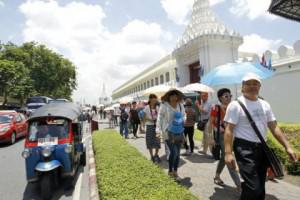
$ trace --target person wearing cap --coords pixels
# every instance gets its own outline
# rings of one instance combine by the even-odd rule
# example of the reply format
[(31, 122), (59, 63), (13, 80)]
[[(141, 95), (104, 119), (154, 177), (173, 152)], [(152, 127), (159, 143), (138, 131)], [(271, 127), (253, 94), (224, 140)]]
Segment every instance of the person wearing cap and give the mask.
[[(240, 199), (243, 200), (261, 200), (265, 199), (265, 186), (266, 174), (269, 163), (260, 141), (252, 127), (244, 111), (237, 101), (233, 101), (228, 106), (224, 120), (226, 123), (226, 127), (224, 135), (225, 153), (225, 163), (230, 167), (234, 169), (236, 168), (235, 159), (236, 158), (240, 173), (244, 181), (242, 184), (242, 191)], [(260, 77), (252, 73), (247, 73), (242, 80), (242, 95), (238, 98), (245, 106), (251, 115), (263, 138), (267, 141), (267, 129), (269, 129), (273, 135), (285, 149), (287, 153), (293, 161), (297, 161), (297, 156), (290, 146), (277, 124), (276, 119), (268, 102), (258, 98), (259, 93), (261, 86), (261, 82)]]
[[(224, 118), (228, 104), (231, 102), (231, 96), (232, 98), (231, 91), (227, 88), (223, 88), (219, 90), (218, 89), (217, 96), (218, 97), (220, 104), (218, 105), (214, 105), (211, 110), (209, 124), (210, 122), (209, 131), (210, 133), (214, 132), (214, 144), (216, 143), (220, 144), (221, 150), (221, 154), (220, 159), (217, 165), (216, 173), (214, 179), (214, 183), (221, 186), (225, 186), (224, 182), (223, 181), (220, 176), (225, 166), (225, 162), (224, 141), (224, 133), (225, 129)], [(237, 171), (234, 169), (228, 167), (228, 172), (229, 170), (230, 175), (236, 186), (238, 191), (241, 191), (241, 182)]]
[[(182, 103), (184, 95), (181, 91), (174, 89), (170, 89), (165, 95), (161, 97), (162, 103), (159, 110), (156, 125), (156, 129), (157, 137), (161, 137), (167, 145), (170, 151), (168, 158), (169, 168), (168, 175), (176, 179), (179, 179), (177, 171), (178, 169), (180, 158), (180, 151), (181, 143), (175, 143), (169, 139), (169, 130), (176, 132), (181, 128), (172, 123), (174, 121), (180, 121), (180, 119), (175, 119), (175, 113), (180, 112), (184, 121), (185, 119), (185, 109)], [(182, 135), (184, 130), (183, 127), (184, 124), (182, 122)]]

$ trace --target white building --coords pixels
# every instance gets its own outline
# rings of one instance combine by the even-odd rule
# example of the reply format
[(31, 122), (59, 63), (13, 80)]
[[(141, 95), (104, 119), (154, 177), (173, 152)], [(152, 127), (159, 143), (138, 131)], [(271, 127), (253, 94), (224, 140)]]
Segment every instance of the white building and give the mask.
[[(141, 96), (142, 91), (152, 86), (160, 84), (168, 84), (181, 87), (187, 84), (201, 81), (201, 75), (208, 73), (212, 68), (220, 65), (239, 60), (249, 60), (255, 62), (259, 61), (259, 57), (254, 53), (242, 52), (238, 52), (238, 48), (243, 42), (242, 36), (235, 31), (227, 27), (217, 19), (209, 5), (209, 0), (195, 0), (190, 21), (183, 35), (178, 41), (177, 45), (174, 51), (134, 77), (112, 92), (112, 97), (114, 100), (125, 96)], [(297, 91), (300, 91), (300, 41), (297, 41), (293, 48), (283, 46), (279, 48), (277, 54), (267, 50), (265, 56), (267, 60), (272, 57), (272, 64), (276, 74), (272, 78), (263, 81), (263, 86), (260, 95), (270, 102), (279, 121), (288, 122), (300, 122), (300, 107), (296, 103), (300, 97)], [(233, 91), (234, 97), (240, 94), (240, 85), (234, 86), (221, 86), (223, 87), (228, 87)], [(213, 101), (217, 101), (214, 94)], [(220, 86), (214, 89), (222, 88)]]

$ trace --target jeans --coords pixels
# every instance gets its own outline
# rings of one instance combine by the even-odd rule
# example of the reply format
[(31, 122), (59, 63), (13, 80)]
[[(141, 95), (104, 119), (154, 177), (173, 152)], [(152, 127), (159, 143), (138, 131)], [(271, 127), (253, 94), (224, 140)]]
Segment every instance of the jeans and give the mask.
[[(220, 175), (222, 172), (225, 166), (225, 155), (224, 138), (224, 134), (222, 133), (220, 133), (220, 141), (219, 141), (221, 148), (221, 154), (220, 159), (217, 166), (216, 173)], [(229, 172), (231, 177), (234, 182), (236, 186), (240, 186), (241, 184), (241, 182), (238, 174), (236, 170), (231, 168), (227, 166)]]
[(234, 149), (235, 155), (240, 171), (240, 173), (244, 181), (242, 184), (242, 192), (240, 200), (265, 200), (265, 184), (266, 174), (269, 163), (265, 153), (261, 144), (250, 142), (246, 140), (235, 138), (234, 143)]
[(177, 172), (178, 167), (180, 159), (180, 150), (181, 144), (173, 143), (168, 140), (167, 139), (167, 144), (169, 148), (170, 152), (169, 159), (169, 172), (173, 172), (173, 171)]
[(123, 122), (125, 121), (121, 121), (120, 124), (120, 133), (122, 137), (125, 133), (125, 138), (128, 138), (128, 122), (127, 121)]

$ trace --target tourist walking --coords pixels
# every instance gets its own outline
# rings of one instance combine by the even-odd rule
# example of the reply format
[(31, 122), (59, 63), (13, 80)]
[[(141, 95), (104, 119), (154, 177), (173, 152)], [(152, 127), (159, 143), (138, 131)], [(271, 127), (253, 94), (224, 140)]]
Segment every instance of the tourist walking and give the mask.
[(209, 148), (211, 152), (211, 147), (209, 135), (208, 130), (208, 123), (207, 123), (209, 119), (211, 107), (211, 102), (208, 101), (208, 93), (204, 92), (201, 92), (197, 101), (196, 99), (195, 105), (197, 110), (199, 114), (199, 120), (198, 125), (199, 123), (203, 125), (203, 130), (202, 128), (203, 133), (203, 137), (202, 144), (203, 150), (199, 152), (201, 153), (204, 153), (206, 155)]
[(120, 115), (120, 133), (122, 137), (125, 136), (125, 139), (128, 139), (128, 133), (129, 135), (128, 126), (128, 121), (129, 115), (125, 108), (125, 105), (121, 104), (120, 107), (121, 112)]
[[(225, 186), (224, 182), (223, 181), (220, 176), (225, 166), (225, 160), (224, 139), (224, 133), (225, 129), (224, 118), (228, 104), (231, 102), (231, 96), (232, 98), (231, 91), (227, 88), (223, 88), (219, 90), (218, 89), (217, 96), (219, 100), (220, 104), (221, 105), (216, 105), (212, 107), (210, 117), (210, 128), (209, 133), (215, 132), (214, 133), (214, 139), (215, 137), (214, 144), (220, 145), (221, 153), (220, 159), (217, 166), (216, 173), (214, 179), (214, 183), (218, 185)], [(227, 166), (228, 169), (231, 177), (235, 184), (239, 193), (241, 190), (241, 183), (238, 172), (234, 169), (231, 168)]]
[(156, 134), (155, 130), (156, 128), (156, 124), (158, 113), (159, 108), (157, 104), (157, 97), (154, 93), (149, 95), (149, 100), (148, 104), (144, 109), (144, 120), (146, 128), (146, 145), (151, 157), (151, 160), (156, 163), (160, 162), (159, 154), (159, 149), (161, 148), (160, 139)]
[[(241, 102), (235, 101), (231, 102), (228, 106), (224, 120), (227, 123), (224, 136), (225, 148), (225, 161), (228, 166), (234, 169), (236, 168), (235, 163), (235, 158), (236, 158), (240, 173), (244, 181), (242, 184), (241, 200), (265, 200), (265, 182), (267, 169), (269, 165), (268, 158), (264, 150), (261, 142), (251, 125), (243, 109), (241, 104), (243, 104), (253, 118), (254, 124), (257, 128), (265, 141), (267, 140), (267, 129), (269, 129), (273, 135), (284, 148), (287, 153), (293, 161), (297, 160), (296, 152), (294, 152), (277, 124), (276, 119), (268, 102), (258, 98), (259, 93), (261, 86), (261, 82), (260, 77), (253, 73), (249, 73), (243, 78), (242, 87), (242, 96), (237, 99)], [(234, 151), (234, 156), (232, 152), (232, 151)]]
[[(190, 155), (193, 154), (194, 150), (194, 127), (196, 119), (196, 113), (192, 106), (192, 100), (188, 98), (185, 101), (185, 105), (186, 119), (184, 125), (184, 134), (186, 139), (185, 140), (184, 144), (186, 151), (186, 155)], [(189, 147), (187, 144), (187, 137), (189, 141)]]
[(133, 136), (136, 138), (138, 138), (137, 133), (138, 127), (140, 123), (140, 119), (139, 119), (137, 107), (137, 103), (134, 101), (133, 103), (132, 101), (132, 106), (129, 112), (129, 117), (130, 121), (133, 131)]
[(172, 177), (178, 179), (178, 169), (180, 158), (180, 148), (184, 141), (184, 127), (185, 111), (184, 107), (182, 103), (184, 95), (178, 90), (173, 89), (169, 91), (161, 98), (163, 102), (161, 105), (159, 110), (156, 129), (157, 137), (162, 137), (165, 142), (169, 147), (170, 153), (168, 161), (169, 165), (169, 169), (168, 174)]

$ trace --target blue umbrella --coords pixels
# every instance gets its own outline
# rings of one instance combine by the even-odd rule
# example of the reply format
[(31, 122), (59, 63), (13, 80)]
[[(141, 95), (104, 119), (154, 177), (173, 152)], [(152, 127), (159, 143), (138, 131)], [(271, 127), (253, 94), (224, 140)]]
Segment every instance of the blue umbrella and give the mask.
[(247, 73), (251, 72), (257, 74), (261, 79), (265, 79), (270, 77), (273, 75), (273, 71), (268, 69), (264, 67), (259, 64), (255, 64), (248, 62), (244, 62), (242, 63), (230, 63), (223, 65), (217, 67), (212, 70), (201, 79), (201, 83), (211, 86), (224, 85), (237, 84), (242, 83), (242, 79)]

